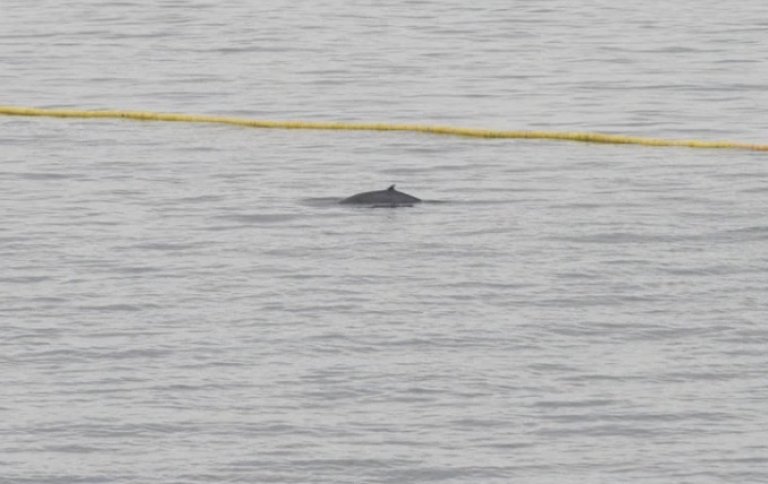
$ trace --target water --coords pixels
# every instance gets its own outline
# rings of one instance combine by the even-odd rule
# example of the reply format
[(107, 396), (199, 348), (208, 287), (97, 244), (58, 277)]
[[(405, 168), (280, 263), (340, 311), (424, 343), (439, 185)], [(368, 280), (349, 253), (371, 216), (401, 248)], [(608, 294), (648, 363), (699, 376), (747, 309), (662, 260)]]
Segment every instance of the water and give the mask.
[[(768, 459), (766, 290), (768, 286), (768, 167), (764, 153), (450, 138), (417, 134), (259, 130), (220, 126), (0, 117), (0, 416), (0, 481), (4, 483), (423, 482), (767, 482)], [(233, 114), (258, 118), (418, 122), (512, 129), (588, 130), (665, 137), (767, 141), (764, 38), (768, 8), (763, 2), (637, 2), (389, 2), (31, 2), (2, 0), (0, 4), (1, 104)], [(430, 202), (412, 208), (371, 210), (336, 205), (334, 199), (391, 185)]]

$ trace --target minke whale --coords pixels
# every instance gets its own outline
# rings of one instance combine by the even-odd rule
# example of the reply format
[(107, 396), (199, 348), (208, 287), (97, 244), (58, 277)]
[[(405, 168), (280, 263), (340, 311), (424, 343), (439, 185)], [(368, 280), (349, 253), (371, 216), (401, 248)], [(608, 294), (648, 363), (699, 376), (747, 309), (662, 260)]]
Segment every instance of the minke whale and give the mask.
[(385, 190), (364, 192), (351, 196), (340, 201), (341, 204), (367, 205), (373, 207), (392, 207), (411, 206), (422, 201), (418, 198), (413, 196), (396, 190), (394, 184)]

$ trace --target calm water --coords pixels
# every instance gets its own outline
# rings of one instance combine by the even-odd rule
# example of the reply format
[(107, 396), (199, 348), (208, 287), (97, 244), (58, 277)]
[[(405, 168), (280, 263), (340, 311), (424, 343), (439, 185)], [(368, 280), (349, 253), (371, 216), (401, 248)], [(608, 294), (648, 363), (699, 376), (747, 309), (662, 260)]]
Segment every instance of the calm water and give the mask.
[[(0, 483), (377, 483), (768, 482), (768, 327), (768, 154), (737, 151), (706, 151), (530, 141), (487, 141), (409, 134), (255, 130), (220, 126), (0, 117)], [(755, 0), (732, 4), (710, 1), (616, 3), (607, 1), (368, 2), (44, 1), (0, 0), (0, 104), (232, 114), (257, 118), (429, 122), (479, 127), (588, 130), (651, 136), (768, 141), (768, 63), (765, 59), (768, 4)], [(430, 202), (407, 209), (363, 209), (334, 204), (337, 198), (393, 184)]]

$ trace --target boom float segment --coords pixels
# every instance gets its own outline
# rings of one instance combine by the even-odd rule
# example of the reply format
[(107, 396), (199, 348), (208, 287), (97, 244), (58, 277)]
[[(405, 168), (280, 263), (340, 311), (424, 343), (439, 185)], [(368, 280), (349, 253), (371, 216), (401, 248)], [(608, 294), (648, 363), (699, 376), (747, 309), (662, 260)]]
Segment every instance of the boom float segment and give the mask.
[(346, 122), (258, 120), (246, 118), (206, 115), (149, 112), (145, 111), (101, 110), (52, 109), (10, 106), (0, 106), (0, 115), (72, 118), (99, 118), (124, 119), (142, 121), (153, 121), (224, 124), (247, 127), (275, 129), (343, 130), (364, 131), (389, 131), (412, 132), (478, 138), (511, 139), (538, 139), (613, 144), (626, 144), (662, 147), (682, 147), (712, 149), (737, 149), (757, 151), (768, 151), (768, 145), (739, 142), (724, 141), (678, 140), (585, 132), (534, 131), (520, 130), (495, 130), (435, 125)]

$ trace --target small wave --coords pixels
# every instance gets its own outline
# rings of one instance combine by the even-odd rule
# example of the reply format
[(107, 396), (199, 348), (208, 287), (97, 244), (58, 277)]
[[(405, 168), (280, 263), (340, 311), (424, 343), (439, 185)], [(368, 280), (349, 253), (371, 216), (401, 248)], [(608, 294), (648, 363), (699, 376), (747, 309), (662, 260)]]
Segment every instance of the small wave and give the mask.
[(218, 217), (221, 219), (239, 222), (245, 224), (277, 224), (297, 219), (301, 217), (295, 214), (277, 213), (253, 213), (251, 214), (237, 214), (225, 215)]

